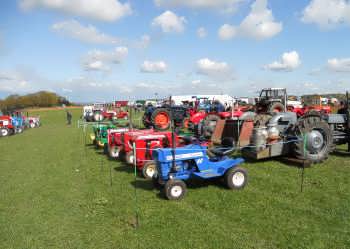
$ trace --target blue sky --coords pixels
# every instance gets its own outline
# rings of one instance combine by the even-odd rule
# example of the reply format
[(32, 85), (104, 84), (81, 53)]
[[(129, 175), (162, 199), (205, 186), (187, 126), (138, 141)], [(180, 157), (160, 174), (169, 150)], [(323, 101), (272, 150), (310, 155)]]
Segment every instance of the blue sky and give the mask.
[(59, 1), (41, 0), (22, 0), (16, 1), (4, 0), (0, 4), (0, 97), (15, 93), (21, 94), (42, 90), (54, 91), (74, 101), (108, 101), (114, 99), (150, 98), (156, 93), (161, 96), (173, 94), (215, 94), (226, 93), (236, 96), (252, 96), (262, 87), (287, 87), (291, 94), (338, 92), (350, 91), (350, 2), (346, 0), (305, 0), (291, 1), (269, 0), (186, 0), (63, 0)]

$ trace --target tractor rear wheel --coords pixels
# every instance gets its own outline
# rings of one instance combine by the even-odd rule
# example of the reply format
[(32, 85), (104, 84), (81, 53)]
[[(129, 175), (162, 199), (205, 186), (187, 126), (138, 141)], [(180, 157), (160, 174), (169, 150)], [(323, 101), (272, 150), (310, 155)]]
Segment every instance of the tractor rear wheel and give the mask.
[(171, 120), (171, 115), (168, 109), (164, 108), (157, 108), (152, 114), (151, 120), (153, 125), (155, 129), (161, 131), (165, 131), (169, 129), (170, 128)]
[(278, 102), (274, 102), (270, 104), (268, 108), (268, 112), (271, 113), (276, 113), (283, 112), (285, 111), (285, 107), (282, 103)]
[(154, 161), (150, 161), (145, 163), (142, 170), (142, 174), (145, 179), (152, 179), (154, 175), (158, 174), (157, 173), (157, 166), (155, 162)]
[(299, 140), (295, 143), (294, 152), (297, 159), (306, 160), (312, 163), (320, 163), (327, 159), (333, 147), (333, 135), (328, 123), (321, 119), (321, 117), (316, 115), (310, 116), (305, 116), (298, 121), (296, 128), (296, 134)]
[(164, 187), (164, 189), (165, 197), (169, 200), (180, 200), (185, 196), (187, 192), (187, 188), (185, 182), (181, 180), (171, 180), (167, 181)]
[(237, 167), (235, 167), (227, 170), (224, 176), (224, 181), (226, 186), (230, 189), (240, 189), (244, 188), (247, 183), (248, 179), (247, 173), (245, 169)]
[(133, 151), (130, 151), (126, 153), (125, 156), (125, 160), (127, 164), (133, 165), (134, 163), (134, 155)]
[(211, 138), (212, 134), (213, 134), (217, 123), (220, 119), (219, 115), (211, 114), (204, 119), (203, 124), (203, 134), (205, 138)]

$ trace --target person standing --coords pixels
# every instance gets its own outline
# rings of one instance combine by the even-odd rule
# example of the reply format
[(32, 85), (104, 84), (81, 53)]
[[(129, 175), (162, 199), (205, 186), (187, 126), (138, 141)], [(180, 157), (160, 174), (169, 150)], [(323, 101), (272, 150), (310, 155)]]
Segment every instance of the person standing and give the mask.
[(72, 115), (68, 110), (66, 111), (67, 125), (71, 125)]

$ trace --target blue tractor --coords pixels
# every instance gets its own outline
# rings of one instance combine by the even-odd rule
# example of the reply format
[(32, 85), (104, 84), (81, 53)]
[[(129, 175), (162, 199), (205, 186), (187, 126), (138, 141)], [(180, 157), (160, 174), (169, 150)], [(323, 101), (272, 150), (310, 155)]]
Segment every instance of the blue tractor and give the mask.
[(231, 145), (218, 148), (207, 149), (209, 147), (198, 144), (192, 144), (187, 146), (174, 149), (168, 148), (158, 149), (153, 152), (153, 157), (157, 164), (157, 173), (153, 178), (153, 182), (156, 187), (163, 187), (165, 197), (170, 200), (179, 200), (183, 198), (188, 190), (185, 182), (195, 178), (204, 179), (223, 178), (225, 185), (230, 189), (241, 189), (247, 184), (247, 173), (245, 169), (237, 167), (245, 161), (241, 158), (232, 159), (227, 156), (232, 153), (234, 149), (231, 142)]

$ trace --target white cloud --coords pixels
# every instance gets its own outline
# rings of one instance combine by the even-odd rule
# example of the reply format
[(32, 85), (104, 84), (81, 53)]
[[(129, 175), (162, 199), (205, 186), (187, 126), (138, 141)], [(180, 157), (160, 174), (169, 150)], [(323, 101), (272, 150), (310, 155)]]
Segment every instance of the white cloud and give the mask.
[(296, 69), (301, 65), (301, 61), (299, 55), (296, 51), (290, 51), (292, 52), (287, 52), (283, 54), (281, 59), (280, 61), (276, 61), (272, 63), (265, 66), (264, 65), (264, 69), (275, 71), (285, 71), (287, 72), (292, 71)]
[(344, 59), (333, 58), (328, 60), (327, 65), (328, 69), (334, 72), (350, 72), (350, 58), (342, 58)]
[(95, 71), (109, 71), (110, 69), (110, 65), (113, 64), (118, 64), (120, 63), (127, 57), (128, 53), (128, 48), (124, 47), (118, 47), (111, 51), (107, 51), (95, 50), (88, 52), (87, 56), (83, 59), (83, 63), (85, 70), (90, 71), (90, 70)]
[(204, 38), (208, 35), (207, 30), (203, 27), (201, 27), (197, 29), (197, 36), (200, 38)]
[(238, 36), (250, 38), (258, 40), (262, 40), (271, 38), (276, 35), (282, 31), (283, 26), (281, 22), (276, 22), (273, 15), (272, 11), (267, 7), (267, 0), (256, 0), (251, 7), (251, 12), (244, 19), (239, 26), (235, 26), (227, 24), (222, 25), (218, 32), (219, 38), (223, 40), (228, 40)]
[(211, 77), (215, 78), (228, 79), (233, 79), (233, 75), (232, 70), (229, 65), (225, 62), (219, 62), (211, 60), (207, 58), (203, 58), (203, 59), (198, 60), (196, 65), (198, 74), (202, 74)]
[(91, 25), (85, 26), (84, 26), (77, 21), (75, 20), (70, 20), (61, 22), (52, 25), (52, 30), (64, 36), (68, 36), (75, 39), (82, 41), (82, 42), (98, 44), (114, 44), (119, 43), (122, 41), (121, 40), (115, 37), (113, 37), (103, 33), (96, 29), (97, 28)]
[(226, 12), (232, 12), (236, 11), (239, 3), (247, 1), (245, 0), (154, 0), (155, 5), (161, 7), (185, 7), (195, 9), (210, 9), (220, 10)]
[(184, 17), (180, 17), (171, 11), (168, 10), (163, 13), (157, 17), (153, 19), (152, 24), (152, 26), (156, 27), (160, 27), (163, 32), (166, 33), (181, 33), (184, 31), (185, 27), (186, 20)]
[(193, 85), (195, 85), (195, 86), (200, 84), (201, 82), (201, 80), (194, 80), (190, 83)]
[(118, 0), (50, 0), (21, 0), (19, 4), (23, 10), (30, 10), (36, 8), (44, 8), (70, 14), (76, 17), (76, 15), (94, 19), (102, 21), (112, 22), (129, 15), (132, 13), (132, 10), (129, 3), (122, 3)]
[(229, 40), (236, 36), (237, 32), (237, 28), (233, 26), (228, 24), (223, 24), (219, 29), (218, 34), (220, 39), (223, 40)]
[(140, 68), (140, 71), (146, 73), (162, 73), (166, 71), (167, 69), (167, 64), (163, 61), (144, 61)]
[(313, 0), (304, 8), (301, 19), (305, 23), (309, 23), (318, 25), (322, 29), (330, 29), (336, 27), (337, 25), (346, 23), (350, 26), (350, 2), (346, 0)]

